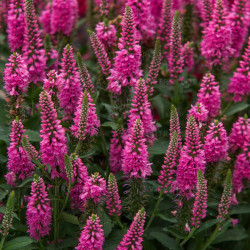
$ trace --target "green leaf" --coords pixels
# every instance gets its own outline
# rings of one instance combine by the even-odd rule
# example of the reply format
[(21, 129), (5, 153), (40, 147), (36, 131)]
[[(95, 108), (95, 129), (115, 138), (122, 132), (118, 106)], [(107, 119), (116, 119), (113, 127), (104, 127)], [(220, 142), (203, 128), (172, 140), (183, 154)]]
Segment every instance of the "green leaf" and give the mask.
[(196, 234), (208, 229), (209, 228), (213, 226), (219, 222), (221, 220), (219, 219), (214, 219), (207, 221), (200, 226), (200, 227), (196, 232)]
[(79, 221), (77, 217), (71, 214), (65, 213), (67, 212), (62, 212), (61, 216), (60, 217), (61, 220), (64, 221), (68, 222), (75, 225), (79, 225)]
[(230, 214), (232, 215), (237, 214), (250, 214), (250, 206), (240, 206), (238, 207), (234, 207)]
[(225, 113), (226, 116), (231, 116), (237, 113), (238, 112), (242, 111), (248, 108), (249, 106), (249, 104), (245, 103), (235, 103), (237, 104), (233, 104)]
[(20, 249), (21, 247), (25, 247), (37, 241), (35, 241), (35, 240), (27, 236), (23, 236), (25, 237), (18, 237), (10, 241), (5, 243), (3, 250), (11, 250)]
[(115, 122), (109, 121), (105, 122), (101, 125), (104, 127), (110, 127), (114, 130), (116, 130), (116, 126)]
[(249, 236), (245, 231), (244, 229), (236, 228), (232, 229), (230, 229), (223, 233), (218, 236), (213, 243), (215, 244), (223, 242), (232, 241), (240, 241), (249, 237)]
[(161, 244), (169, 249), (179, 249), (178, 243), (172, 238), (167, 235), (163, 233), (157, 232), (151, 232), (150, 235), (152, 237), (160, 242)]
[(28, 135), (29, 139), (29, 141), (34, 142), (40, 142), (41, 140), (40, 135), (38, 131), (34, 131), (34, 130), (27, 129), (25, 133), (25, 135)]
[[(7, 207), (1, 206), (0, 207), (0, 213), (5, 214), (6, 208)], [(11, 214), (13, 215), (13, 217), (19, 220), (19, 219), (16, 213)]]
[(102, 210), (100, 214), (100, 216), (101, 224), (103, 225), (104, 233), (105, 238), (107, 238), (111, 232), (113, 227), (114, 227), (113, 223), (109, 216)]
[(22, 187), (26, 185), (28, 183), (32, 182), (33, 178), (34, 177), (30, 177), (26, 179), (17, 187)]
[(159, 217), (164, 220), (172, 223), (177, 223), (177, 219), (171, 214), (166, 215), (162, 214), (158, 214)]
[(168, 143), (170, 142), (166, 141), (158, 141), (160, 140), (156, 141), (152, 147), (148, 147), (148, 151), (150, 155), (161, 155), (165, 154), (166, 151), (168, 147)]
[(9, 192), (8, 190), (1, 190), (0, 193), (0, 201), (1, 201), (6, 197)]
[(123, 237), (124, 233), (122, 230), (118, 229), (119, 230), (114, 230), (105, 241), (104, 244), (104, 250), (112, 250), (116, 249), (119, 244), (121, 241)]

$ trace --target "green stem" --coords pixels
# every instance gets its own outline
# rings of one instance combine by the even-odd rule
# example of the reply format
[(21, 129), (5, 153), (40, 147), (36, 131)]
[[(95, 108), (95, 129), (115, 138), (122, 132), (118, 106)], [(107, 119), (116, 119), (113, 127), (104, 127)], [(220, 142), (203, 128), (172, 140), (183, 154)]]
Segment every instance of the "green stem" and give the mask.
[(178, 79), (176, 79), (174, 83), (174, 103), (176, 106), (177, 107), (178, 107), (179, 99), (178, 83)]
[(205, 245), (202, 249), (203, 250), (207, 249), (212, 242), (213, 242), (216, 237), (218, 232), (221, 225), (219, 224), (218, 224), (213, 233), (207, 241)]
[(79, 140), (77, 145), (75, 149), (75, 152), (77, 155), (82, 145), (82, 141), (80, 140)]
[(65, 201), (64, 202), (63, 206), (58, 216), (59, 219), (66, 206), (69, 198), (71, 187), (71, 182), (69, 182), (68, 190)]
[(39, 240), (40, 248), (43, 250), (44, 248), (44, 244), (43, 246), (42, 239), (40, 237)]
[(164, 191), (165, 190), (161, 189), (157, 202), (154, 209), (151, 217), (145, 229), (145, 233), (147, 231), (154, 219), (156, 213), (160, 204), (162, 196), (163, 196)]
[(59, 201), (58, 203), (59, 195), (59, 190), (58, 181), (56, 178), (55, 194), (55, 196), (56, 200), (55, 198), (54, 211), (54, 240), (55, 244), (57, 244), (58, 238), (59, 229), (58, 224), (58, 217)]
[(107, 165), (105, 173), (106, 177), (107, 180), (109, 173), (110, 170), (109, 165), (109, 154), (107, 148), (106, 142), (104, 134), (102, 127), (101, 125), (100, 130), (101, 136), (104, 146), (105, 155), (107, 160)]
[(194, 227), (189, 234), (180, 244), (181, 246), (185, 244), (193, 235), (196, 229), (195, 227)]
[(45, 171), (44, 167), (41, 163), (40, 160), (34, 160), (35, 163), (42, 172), (44, 176), (45, 176), (51, 181), (52, 181), (50, 177), (46, 171)]
[(6, 237), (7, 236), (3, 236), (3, 237), (0, 244), (0, 250), (2, 250)]
[(222, 112), (218, 119), (222, 118), (226, 112), (231, 106), (233, 103), (233, 101), (232, 101), (228, 103), (226, 107)]
[(117, 214), (115, 212), (115, 217), (118, 224), (121, 228), (121, 229), (125, 230), (125, 229), (122, 223), (121, 222), (121, 221)]

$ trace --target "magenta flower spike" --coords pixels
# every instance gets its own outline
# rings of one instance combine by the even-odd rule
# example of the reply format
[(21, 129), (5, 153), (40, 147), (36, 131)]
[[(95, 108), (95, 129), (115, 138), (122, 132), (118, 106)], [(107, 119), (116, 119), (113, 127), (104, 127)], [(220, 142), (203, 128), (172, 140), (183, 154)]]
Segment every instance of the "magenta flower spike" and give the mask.
[(248, 141), (250, 132), (250, 117), (249, 119), (246, 115), (243, 117), (239, 117), (237, 121), (237, 122), (234, 123), (229, 136), (229, 143), (230, 149), (233, 153), (237, 150), (239, 149), (243, 149), (244, 144)]
[(206, 161), (212, 163), (218, 162), (220, 160), (224, 160), (226, 159), (228, 154), (227, 153), (229, 147), (228, 144), (228, 140), (227, 133), (221, 122), (215, 121), (210, 124), (209, 129), (205, 138), (205, 142), (204, 146), (205, 154)]
[(98, 173), (95, 173), (88, 177), (85, 182), (83, 188), (82, 193), (80, 196), (81, 199), (86, 202), (91, 199), (96, 204), (100, 203), (101, 199), (103, 198), (106, 193), (106, 182), (104, 178)]
[(85, 250), (87, 249), (92, 250), (101, 250), (103, 249), (104, 239), (104, 232), (100, 223), (100, 220), (98, 216), (94, 214), (92, 214), (87, 220), (85, 225), (81, 233), (81, 235), (79, 239), (79, 243), (77, 247), (76, 246), (76, 250)]
[(183, 56), (181, 52), (181, 39), (180, 20), (180, 15), (179, 11), (176, 11), (173, 18), (172, 27), (171, 39), (170, 48), (170, 52), (168, 58), (168, 64), (170, 76), (170, 83), (173, 84), (177, 80), (182, 80), (180, 77), (183, 71)]
[(189, 72), (191, 72), (193, 70), (194, 64), (194, 53), (193, 49), (192, 44), (191, 42), (187, 42), (183, 45), (182, 49), (183, 63), (183, 67), (188, 69), (186, 70)]
[(224, 188), (221, 198), (218, 208), (218, 214), (217, 218), (220, 219), (220, 223), (222, 223), (226, 218), (228, 214), (230, 205), (231, 204), (232, 196), (232, 175), (231, 170), (228, 170), (226, 178), (226, 182)]
[(46, 5), (44, 9), (41, 13), (40, 18), (39, 16), (39, 21), (43, 28), (43, 33), (46, 34), (52, 34), (51, 27), (51, 21), (52, 7), (52, 3), (49, 1)]
[(24, 5), (24, 1), (22, 0), (10, 0), (8, 8), (9, 7), (7, 20), (7, 24), (8, 28), (7, 29), (9, 45), (11, 50), (11, 52), (13, 52), (17, 50), (21, 50), (23, 46), (24, 40), (25, 22)]
[(73, 186), (71, 189), (70, 194), (71, 204), (71, 208), (74, 210), (78, 209), (82, 212), (83, 212), (86, 206), (85, 207), (85, 202), (79, 197), (82, 192), (84, 185), (84, 184), (88, 177), (88, 173), (87, 168), (83, 163), (79, 156), (74, 153), (70, 155), (70, 161), (72, 165), (73, 169), (73, 175), (72, 180)]
[(178, 150), (177, 152), (178, 145), (178, 141), (177, 132), (175, 131), (172, 137), (169, 145), (164, 158), (164, 163), (161, 168), (160, 175), (158, 178), (158, 181), (160, 185), (160, 187), (158, 191), (164, 190), (164, 193), (168, 193), (167, 187), (168, 188), (173, 182), (174, 175), (175, 173), (175, 169), (177, 165), (178, 159), (177, 160), (178, 154)]
[(247, 142), (245, 142), (243, 148), (243, 152), (238, 155), (236, 159), (235, 166), (234, 164), (233, 176), (232, 180), (234, 193), (240, 193), (245, 186), (243, 183), (243, 181), (247, 180), (248, 183), (250, 179), (250, 137), (247, 138), (249, 138)]
[(9, 58), (9, 62), (4, 66), (6, 67), (4, 71), (4, 81), (5, 83), (4, 88), (10, 96), (19, 96), (22, 94), (27, 92), (27, 89), (29, 84), (28, 80), (29, 74), (27, 70), (27, 67), (23, 60), (22, 56), (17, 53), (13, 53)]
[(123, 159), (122, 164), (122, 171), (123, 171), (125, 175), (129, 175), (131, 177), (144, 179), (152, 173), (151, 165), (148, 160), (149, 156), (147, 149), (146, 140), (144, 136), (144, 131), (141, 119), (137, 119), (134, 123), (132, 129), (129, 130), (129, 133), (128, 138), (125, 143), (124, 149), (122, 155)]
[(61, 83), (57, 72), (55, 70), (51, 70), (47, 75), (47, 79), (46, 77), (43, 82), (44, 84), (43, 86), (44, 90), (52, 95), (52, 97), (56, 96), (60, 93), (61, 89), (60, 83)]
[(154, 87), (153, 86), (157, 84), (157, 78), (158, 76), (161, 63), (161, 47), (160, 42), (157, 38), (155, 45), (155, 47), (153, 57), (150, 65), (149, 70), (147, 77), (146, 84), (148, 88), (148, 95), (151, 96), (152, 96), (154, 91)]
[(61, 72), (59, 78), (61, 89), (60, 96), (59, 94), (60, 105), (64, 110), (64, 119), (67, 120), (71, 120), (75, 111), (77, 107), (78, 101), (80, 97), (81, 93), (81, 86), (80, 82), (78, 69), (76, 65), (76, 62), (74, 58), (73, 50), (72, 46), (68, 45), (63, 49), (63, 56), (61, 66)]
[(80, 140), (84, 140), (87, 136), (94, 136), (98, 134), (98, 129), (100, 126), (100, 122), (97, 116), (96, 111), (95, 105), (91, 96), (88, 92), (85, 91), (85, 92), (81, 94), (80, 99), (79, 97), (78, 105), (75, 112), (74, 124), (71, 128), (72, 132), (76, 138)]
[(218, 82), (216, 82), (214, 77), (212, 74), (208, 73), (203, 77), (201, 84), (200, 83), (200, 88), (197, 95), (198, 99), (197, 102), (204, 105), (205, 107), (208, 111), (208, 118), (210, 119), (215, 117), (219, 115), (221, 107), (221, 95)]
[(47, 91), (41, 92), (39, 102), (41, 110), (41, 129), (40, 131), (42, 140), (40, 144), (41, 155), (42, 161), (43, 159), (43, 164), (50, 164), (51, 168), (51, 178), (53, 179), (60, 176), (60, 173), (64, 175), (65, 171), (64, 159), (64, 155), (67, 154), (67, 140), (65, 135), (65, 131), (57, 117), (57, 113), (54, 107), (54, 104), (51, 99), (51, 96)]
[(38, 160), (39, 158), (39, 154), (35, 147), (29, 142), (28, 135), (24, 135), (22, 139), (22, 144), (23, 148), (26, 153), (28, 158), (30, 159), (28, 160)]
[(25, 36), (24, 42), (22, 50), (24, 60), (27, 66), (29, 73), (29, 81), (36, 83), (41, 82), (44, 78), (45, 74), (46, 62), (45, 50), (44, 50), (42, 41), (40, 37), (39, 29), (34, 6), (32, 0), (25, 0), (25, 18), (26, 24), (24, 36)]
[(208, 119), (208, 111), (202, 103), (196, 103), (195, 105), (191, 105), (191, 109), (189, 109), (187, 118), (188, 117), (193, 116), (198, 124), (200, 129), (207, 121)]
[(135, 216), (132, 223), (127, 231), (122, 240), (117, 248), (117, 250), (121, 250), (132, 249), (142, 250), (143, 249), (142, 245), (144, 230), (145, 217), (146, 213), (144, 209), (145, 208), (141, 208)]
[(194, 227), (199, 228), (200, 226), (201, 220), (205, 218), (206, 217), (207, 207), (207, 182), (203, 175), (201, 170), (198, 170), (197, 177), (197, 181), (195, 198), (194, 205), (192, 212), (192, 216), (193, 215), (191, 219), (192, 220), (192, 224)]
[(114, 65), (110, 72), (111, 75), (107, 78), (109, 80), (109, 84), (107, 89), (116, 94), (121, 95), (122, 87), (129, 86), (135, 87), (137, 81), (142, 75), (142, 70), (140, 69), (141, 65), (141, 47), (138, 43), (135, 26), (133, 12), (129, 6), (126, 6), (125, 12), (123, 17), (122, 26), (122, 30), (121, 37), (118, 44), (119, 51), (116, 52), (116, 56), (114, 59)]
[(61, 33), (69, 37), (76, 24), (78, 16), (78, 1), (76, 0), (53, 0), (52, 2), (51, 23), (51, 32), (52, 34)]
[(216, 0), (215, 6), (213, 12), (212, 19), (209, 23), (208, 27), (203, 31), (203, 39), (201, 43), (201, 52), (204, 57), (208, 63), (210, 67), (215, 66), (222, 66), (225, 64), (227, 64), (230, 58), (233, 54), (234, 50), (232, 47), (231, 27), (228, 25), (226, 20), (227, 16), (226, 8), (223, 5), (223, 0)]
[(149, 0), (151, 8), (151, 14), (153, 15), (156, 25), (157, 27), (160, 21), (163, 7), (163, 1), (165, 0)]
[(148, 94), (147, 96), (148, 89), (145, 83), (145, 80), (141, 79), (139, 79), (135, 87), (135, 90), (131, 106), (129, 117), (128, 128), (132, 129), (134, 124), (137, 119), (141, 120), (144, 132), (144, 135), (146, 139), (149, 144), (153, 144), (154, 140), (156, 139), (154, 135), (154, 133), (157, 129), (153, 120), (153, 119), (150, 107), (151, 106), (148, 100)]
[(145, 43), (153, 38), (154, 38), (156, 27), (156, 26), (154, 18), (151, 13), (151, 8), (150, 1), (146, 0), (127, 0), (127, 4), (131, 9), (133, 13), (134, 19), (135, 24), (138, 31), (137, 33), (138, 39)]
[(105, 24), (104, 22), (99, 22), (101, 23), (98, 23), (95, 29), (96, 30), (96, 34), (101, 43), (105, 46), (106, 49), (111, 48), (116, 44), (117, 38), (116, 33), (117, 35), (117, 31), (114, 25), (108, 24), (109, 23)]
[(87, 68), (85, 64), (83, 63), (81, 54), (78, 51), (77, 56), (77, 62), (79, 71), (80, 81), (82, 85), (83, 91), (86, 91), (93, 95), (94, 92), (94, 86), (91, 80), (91, 78)]
[(242, 101), (242, 98), (249, 95), (250, 93), (250, 69), (249, 71), (250, 65), (250, 36), (248, 39), (248, 44), (244, 54), (242, 57), (242, 59), (239, 63), (240, 65), (234, 73), (233, 77), (232, 77), (228, 87), (228, 92), (234, 95), (232, 99), (236, 102), (238, 102)]
[(205, 28), (210, 24), (208, 23), (212, 20), (212, 16), (213, 10), (214, 0), (202, 0), (201, 9), (201, 17), (203, 21), (202, 25), (204, 29)]
[(200, 139), (198, 126), (194, 119), (191, 115), (187, 123), (185, 140), (185, 144), (182, 149), (179, 164), (177, 170), (176, 184), (179, 190), (181, 195), (185, 196), (188, 199), (195, 197), (193, 191), (196, 185), (197, 181), (197, 173), (199, 169), (200, 169), (204, 175), (205, 167), (205, 159), (204, 150), (202, 149), (202, 145)]
[(10, 137), (10, 144), (8, 148), (8, 160), (7, 164), (8, 174), (5, 176), (8, 184), (10, 184), (14, 186), (15, 181), (19, 179), (23, 180), (32, 175), (34, 170), (35, 165), (30, 161), (22, 145), (22, 139), (24, 135), (25, 131), (23, 126), (22, 121), (17, 118), (16, 119), (12, 121)]
[(163, 3), (161, 17), (158, 34), (160, 40), (163, 45), (164, 51), (164, 56), (167, 58), (169, 54), (170, 50), (171, 42), (172, 24), (173, 17), (172, 4), (173, 1), (171, 0), (164, 0)]
[(121, 208), (122, 210), (121, 204), (120, 195), (119, 197), (117, 182), (114, 175), (111, 173), (109, 176), (107, 188), (106, 197), (106, 206), (109, 212), (109, 215), (115, 215), (120, 216), (121, 214)]
[(99, 64), (102, 70), (102, 71), (105, 76), (109, 76), (110, 74), (111, 63), (104, 46), (102, 42), (99, 39), (96, 33), (92, 32), (90, 32), (90, 41), (96, 56)]
[(234, 56), (237, 57), (239, 56), (241, 50), (248, 32), (249, 13), (249, 6), (246, 5), (249, 4), (247, 0), (235, 0), (231, 8), (231, 10), (228, 17), (228, 24), (231, 28), (232, 32), (232, 47), (235, 51)]
[(38, 241), (40, 237), (43, 237), (50, 234), (49, 233), (51, 228), (52, 216), (50, 202), (47, 191), (46, 192), (46, 187), (42, 178), (35, 175), (34, 179), (31, 186), (31, 194), (29, 198), (29, 201), (27, 205), (27, 210), (26, 214), (28, 229), (29, 234), (30, 232), (30, 236)]
[(177, 139), (178, 143), (177, 148), (177, 158), (179, 159), (181, 148), (182, 150), (182, 144), (181, 131), (180, 127), (179, 116), (177, 110), (174, 105), (171, 106), (170, 119), (170, 141), (171, 141), (173, 136), (176, 130), (177, 135)]

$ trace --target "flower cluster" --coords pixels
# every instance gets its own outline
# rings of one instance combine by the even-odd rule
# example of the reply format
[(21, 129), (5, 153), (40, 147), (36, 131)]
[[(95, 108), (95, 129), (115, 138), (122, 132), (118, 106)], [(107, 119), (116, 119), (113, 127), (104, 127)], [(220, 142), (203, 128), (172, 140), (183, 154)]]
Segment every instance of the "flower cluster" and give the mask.
[(100, 41), (106, 48), (110, 48), (114, 46), (116, 42), (117, 39), (116, 34), (117, 33), (116, 29), (114, 25), (109, 25), (108, 23), (106, 26), (104, 22), (99, 22), (101, 23), (98, 23), (95, 30), (96, 30), (96, 32), (97, 36)]
[(114, 59), (114, 66), (110, 71), (110, 75), (107, 79), (109, 80), (109, 84), (107, 89), (116, 94), (121, 94), (122, 87), (129, 86), (135, 86), (136, 82), (142, 75), (142, 71), (140, 70), (141, 62), (141, 48), (139, 44), (138, 46), (138, 41), (136, 35), (134, 19), (133, 12), (130, 7), (127, 6), (125, 12), (122, 23), (122, 30), (121, 37), (118, 44), (119, 51), (116, 52), (116, 56)]
[(92, 249), (99, 250), (103, 249), (104, 239), (104, 232), (101, 225), (100, 224), (100, 220), (98, 216), (94, 214), (92, 214), (87, 220), (85, 225), (81, 233), (81, 235), (79, 239), (79, 243), (77, 247), (76, 248), (77, 250), (81, 250)]
[(207, 122), (208, 118), (208, 111), (202, 103), (196, 103), (195, 105), (191, 105), (191, 108), (188, 112), (188, 119), (191, 116), (193, 116), (197, 122), (198, 122), (200, 126), (201, 125)]
[(50, 205), (50, 201), (48, 198), (48, 194), (46, 190), (46, 187), (42, 178), (37, 176), (35, 176), (34, 180), (31, 186), (31, 196), (29, 197), (29, 201), (27, 207), (27, 214), (26, 212), (27, 223), (29, 228), (28, 232), (30, 233), (30, 236), (38, 241), (40, 237), (43, 237), (49, 234), (50, 230), (50, 226), (52, 219), (52, 215), (51, 211), (52, 209)]
[(81, 195), (80, 196), (81, 199), (86, 202), (90, 199), (92, 199), (95, 204), (99, 203), (101, 199), (105, 195), (106, 191), (106, 184), (105, 179), (101, 177), (99, 173), (95, 173), (88, 177), (85, 182), (83, 187), (83, 191)]

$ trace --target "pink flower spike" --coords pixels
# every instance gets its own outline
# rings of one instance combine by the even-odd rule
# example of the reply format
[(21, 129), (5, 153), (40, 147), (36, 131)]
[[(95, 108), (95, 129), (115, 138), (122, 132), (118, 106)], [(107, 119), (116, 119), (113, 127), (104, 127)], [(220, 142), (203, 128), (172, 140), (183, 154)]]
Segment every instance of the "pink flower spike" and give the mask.
[(231, 170), (228, 170), (227, 177), (226, 176), (226, 181), (223, 192), (218, 208), (218, 214), (217, 218), (220, 219), (220, 223), (221, 223), (226, 219), (226, 215), (227, 217), (229, 210), (228, 212), (231, 203), (232, 195), (232, 175)]
[(127, 232), (124, 236), (120, 244), (117, 248), (117, 250), (123, 250), (132, 249), (141, 250), (143, 249), (142, 245), (144, 230), (145, 217), (146, 213), (144, 209), (145, 208), (141, 208), (135, 216), (131, 225)]
[(119, 51), (116, 52), (116, 56), (114, 59), (114, 65), (110, 72), (110, 76), (106, 79), (110, 80), (107, 89), (116, 94), (120, 95), (122, 91), (122, 87), (130, 86), (134, 87), (138, 79), (142, 76), (142, 72), (140, 68), (141, 66), (141, 47), (138, 43), (135, 26), (133, 13), (130, 7), (126, 5), (126, 7), (122, 22), (122, 30), (121, 37), (118, 44)]
[(234, 94), (233, 99), (235, 102), (239, 102), (243, 100), (241, 99), (246, 96), (249, 96), (250, 92), (250, 69), (249, 71), (250, 65), (250, 36), (248, 39), (248, 45), (243, 56), (242, 55), (242, 60), (239, 62), (240, 66), (239, 66), (231, 79), (231, 81), (229, 84), (228, 88), (228, 92)]
[(198, 99), (197, 102), (204, 105), (205, 107), (208, 111), (208, 118), (210, 119), (215, 117), (219, 115), (221, 107), (221, 95), (218, 82), (216, 82), (214, 77), (212, 74), (208, 73), (203, 77), (201, 85), (200, 83), (200, 88), (197, 95)]
[(101, 199), (103, 198), (106, 193), (106, 182), (104, 178), (98, 173), (94, 173), (96, 174), (93, 174), (89, 177), (86, 180), (83, 187), (83, 191), (80, 197), (84, 202), (86, 202), (91, 199), (96, 204), (100, 203)]
[(226, 8), (223, 5), (223, 0), (216, 0), (215, 6), (213, 12), (212, 21), (210, 21), (208, 27), (202, 32), (204, 33), (202, 42), (201, 43), (201, 52), (203, 56), (204, 56), (210, 67), (215, 66), (222, 66), (225, 64), (227, 64), (230, 58), (234, 54), (234, 50), (232, 47), (232, 39), (231, 32), (232, 28), (228, 25), (226, 20), (227, 16)]
[(105, 47), (106, 48), (111, 48), (116, 44), (117, 36), (116, 37), (117, 31), (114, 25), (108, 24), (109, 23), (105, 24), (104, 22), (99, 22), (101, 23), (98, 23), (95, 29), (96, 31), (97, 36), (100, 41)]
[(228, 19), (228, 24), (231, 28), (232, 32), (232, 47), (235, 51), (234, 56), (238, 57), (240, 53), (246, 37), (248, 32), (249, 12), (250, 11), (249, 6), (248, 7), (249, 3), (247, 0), (234, 0), (234, 2), (231, 8), (231, 10), (227, 19)]
[(51, 99), (51, 96), (47, 91), (41, 92), (39, 102), (41, 110), (41, 132), (40, 130), (42, 140), (40, 144), (41, 155), (42, 161), (43, 159), (43, 164), (50, 164), (51, 168), (51, 178), (53, 179), (60, 176), (58, 169), (64, 176), (65, 170), (64, 159), (64, 155), (67, 154), (67, 140), (65, 135), (65, 131), (57, 117), (57, 113), (54, 107), (54, 105)]
[(196, 185), (197, 179), (197, 173), (199, 169), (200, 169), (204, 175), (205, 167), (205, 157), (204, 153), (200, 139), (198, 126), (193, 117), (191, 115), (187, 123), (186, 131), (185, 144), (182, 149), (179, 164), (177, 168), (177, 175), (175, 183), (177, 185), (181, 195), (185, 196), (188, 199), (194, 197), (193, 191)]
[(109, 215), (113, 216), (111, 215), (117, 214), (117, 216), (120, 216), (121, 214), (121, 208), (122, 210), (121, 204), (120, 195), (119, 197), (117, 182), (114, 175), (111, 173), (109, 176), (107, 189), (106, 196), (106, 202), (107, 208), (109, 212)]
[(28, 227), (28, 231), (30, 234), (30, 236), (38, 241), (40, 237), (43, 237), (50, 234), (49, 233), (51, 228), (50, 226), (52, 221), (52, 215), (51, 211), (52, 209), (50, 205), (50, 201), (48, 198), (48, 194), (46, 190), (46, 187), (42, 178), (35, 175), (34, 180), (32, 183), (31, 188), (31, 196), (29, 197), (29, 201), (27, 205), (27, 210), (26, 215)]
[(45, 74), (46, 62), (45, 50), (44, 50), (42, 41), (40, 37), (39, 29), (34, 6), (32, 0), (25, 0), (25, 21), (26, 21), (24, 45), (22, 49), (23, 55), (24, 60), (27, 65), (27, 68), (29, 72), (29, 81), (36, 83), (41, 82), (44, 78)]
[(241, 149), (243, 149), (244, 144), (248, 141), (250, 132), (250, 117), (249, 119), (246, 115), (243, 117), (238, 117), (238, 118), (237, 122), (234, 123), (229, 136), (229, 143), (230, 149), (232, 152), (233, 154), (236, 150)]
[(130, 131), (128, 137), (127, 141), (125, 142), (125, 146), (122, 154), (123, 160), (122, 165), (122, 169), (125, 175), (129, 175), (130, 177), (141, 178), (145, 179), (148, 176), (152, 173), (151, 165), (148, 161), (149, 155), (147, 149), (145, 136), (144, 138), (144, 131), (141, 119), (137, 119), (134, 123), (132, 129), (128, 130)]
[(212, 163), (218, 162), (220, 160), (224, 160), (226, 159), (228, 154), (227, 153), (229, 146), (228, 147), (228, 142), (227, 133), (221, 122), (215, 121), (210, 124), (209, 129), (205, 138), (205, 146), (204, 144), (205, 155), (206, 161)]
[(8, 93), (11, 96), (19, 96), (22, 94), (27, 92), (27, 90), (29, 83), (28, 79), (29, 75), (26, 64), (24, 62), (22, 57), (18, 53), (14, 53), (9, 57), (9, 61), (10, 62), (5, 65), (6, 67), (4, 71), (4, 81), (5, 83), (4, 88)]
[(159, 38), (164, 47), (164, 56), (167, 58), (169, 54), (170, 50), (171, 42), (172, 24), (173, 17), (172, 4), (172, 0), (164, 0), (162, 9), (161, 18), (159, 26)]
[(202, 0), (201, 9), (201, 17), (203, 21), (202, 25), (205, 29), (209, 24), (209, 23), (212, 19), (213, 5), (214, 0)]
[(248, 141), (245, 142), (243, 148), (243, 152), (238, 155), (236, 159), (235, 165), (234, 166), (232, 183), (233, 181), (233, 187), (234, 193), (240, 193), (242, 190), (242, 188), (245, 188), (243, 181), (247, 180), (246, 184), (247, 183), (248, 183), (250, 179), (250, 135), (248, 138)]
[(153, 86), (157, 84), (157, 78), (158, 76), (161, 63), (161, 47), (160, 42), (157, 38), (155, 45), (155, 47), (153, 57), (150, 65), (149, 70), (147, 77), (146, 84), (148, 88), (148, 95), (151, 97), (154, 91), (154, 87)]
[(5, 177), (6, 177), (8, 185), (9, 184), (14, 185), (14, 182), (18, 179), (24, 180), (25, 179), (33, 174), (34, 169), (35, 165), (31, 162), (22, 145), (22, 139), (24, 135), (25, 131), (22, 122), (18, 118), (12, 121), (10, 137), (10, 144), (8, 148), (8, 157), (7, 168), (9, 172)]
[(176, 169), (178, 158), (177, 160), (178, 154), (178, 150), (177, 152), (178, 144), (178, 139), (177, 132), (175, 131), (172, 137), (169, 145), (164, 158), (164, 165), (162, 165), (160, 173), (160, 176), (158, 177), (158, 181), (161, 187), (160, 186), (159, 191), (163, 189), (164, 190), (164, 194), (168, 192), (167, 188), (172, 184), (175, 172), (175, 167)]
[(181, 39), (180, 20), (180, 15), (179, 11), (176, 11), (173, 18), (172, 27), (171, 41), (170, 48), (170, 53), (168, 57), (168, 64), (170, 76), (170, 83), (173, 84), (177, 80), (182, 80), (180, 77), (183, 71), (183, 57), (181, 51)]
[(69, 37), (76, 24), (78, 16), (78, 1), (76, 0), (53, 0), (52, 2), (51, 23), (51, 33), (53, 34), (60, 33), (60, 32)]
[(183, 68), (187, 68), (187, 71), (190, 72), (193, 70), (194, 64), (194, 54), (192, 42), (187, 42), (183, 45), (182, 49), (183, 63)]
[(86, 92), (82, 93), (79, 99), (77, 108), (76, 109), (74, 121), (74, 125), (72, 126), (71, 127), (72, 132), (76, 138), (80, 140), (84, 140), (87, 136), (94, 136), (98, 134), (98, 129), (100, 126), (100, 122), (97, 116), (96, 111), (95, 105), (93, 102), (93, 100), (88, 92), (84, 91)]
[(153, 144), (154, 140), (156, 139), (154, 135), (154, 133), (157, 129), (153, 120), (153, 119), (150, 107), (150, 103), (148, 100), (148, 94), (147, 96), (148, 89), (145, 83), (145, 80), (141, 79), (139, 79), (135, 87), (135, 90), (131, 106), (133, 107), (130, 110), (128, 126), (129, 130), (132, 129), (132, 128), (134, 124), (137, 119), (140, 119), (142, 123), (144, 131), (144, 135), (148, 143), (149, 144)]
[(197, 177), (196, 193), (195, 198), (194, 206), (192, 211), (193, 217), (191, 218), (192, 222), (192, 225), (198, 228), (200, 227), (201, 219), (203, 219), (206, 217), (207, 207), (207, 182), (202, 173), (201, 170), (198, 170)]
[(44, 79), (44, 84), (43, 86), (44, 90), (52, 95), (52, 97), (57, 98), (57, 95), (60, 93), (61, 89), (59, 77), (56, 71), (55, 70), (51, 70), (47, 75), (47, 78)]
[(7, 29), (9, 45), (11, 49), (11, 53), (19, 49), (22, 49), (24, 41), (25, 22), (24, 5), (24, 0), (10, 0), (8, 8), (9, 6), (7, 21), (8, 28)]
[(103, 44), (99, 39), (96, 33), (90, 31), (90, 41), (96, 56), (99, 64), (101, 68), (104, 75), (107, 76), (110, 74), (111, 63), (109, 58), (108, 57), (107, 53)]
[(195, 118), (196, 122), (199, 124), (199, 128), (200, 127), (206, 123), (208, 119), (208, 111), (202, 103), (196, 103), (195, 105), (191, 105), (191, 109), (188, 112), (188, 119), (191, 115)]
[(43, 28), (43, 33), (45, 34), (49, 34), (53, 33), (51, 31), (51, 21), (52, 5), (50, 1), (49, 1), (46, 6), (44, 10), (41, 13), (40, 18), (39, 16), (39, 21), (41, 24)]
[(101, 250), (103, 249), (104, 239), (104, 232), (100, 223), (100, 220), (98, 216), (94, 214), (92, 214), (87, 220), (85, 225), (81, 233), (81, 235), (79, 239), (79, 243), (77, 247), (76, 246), (76, 250), (87, 250), (85, 249), (94, 250)]
[(151, 13), (150, 2), (151, 1), (145, 0), (127, 0), (127, 4), (131, 9), (133, 11), (134, 19), (135, 24), (138, 31), (137, 33), (137, 37), (145, 43), (153, 38), (154, 38), (156, 28), (156, 24), (155, 23), (154, 18)]
[(76, 62), (74, 58), (73, 50), (72, 46), (68, 45), (64, 48), (63, 52), (63, 56), (61, 66), (61, 72), (59, 76), (59, 78), (61, 89), (60, 96), (59, 94), (60, 105), (64, 110), (64, 119), (67, 120), (71, 120), (75, 111), (77, 107), (78, 101), (80, 97), (81, 93), (81, 86), (80, 82), (78, 69), (76, 65)]

